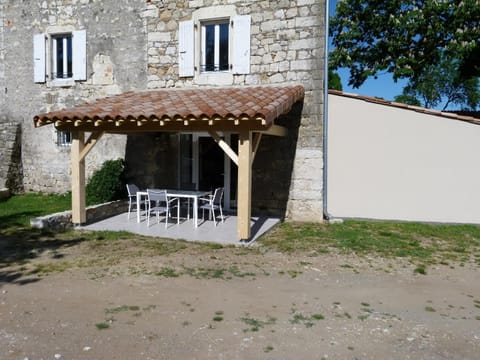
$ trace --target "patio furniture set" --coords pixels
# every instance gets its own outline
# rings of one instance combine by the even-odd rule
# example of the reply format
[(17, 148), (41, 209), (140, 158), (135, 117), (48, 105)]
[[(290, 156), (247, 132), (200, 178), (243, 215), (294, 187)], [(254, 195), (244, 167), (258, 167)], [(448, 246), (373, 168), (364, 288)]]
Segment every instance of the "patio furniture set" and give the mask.
[[(177, 224), (180, 224), (180, 211), (182, 207), (186, 207), (186, 219), (190, 220), (190, 210), (192, 210), (194, 227), (198, 227), (198, 211), (202, 209), (202, 217), (204, 220), (204, 212), (208, 209), (210, 219), (212, 219), (215, 227), (217, 224), (217, 215), (220, 214), (221, 221), (224, 221), (222, 206), (222, 202), (224, 189), (220, 188), (215, 189), (214, 193), (207, 191), (181, 190), (161, 189), (151, 189), (141, 190), (134, 184), (127, 184), (128, 197), (129, 201), (127, 218), (130, 219), (130, 214), (132, 210), (136, 210), (137, 216), (137, 223), (141, 222), (142, 203), (145, 211), (147, 227), (150, 227), (150, 219), (152, 215), (156, 215), (157, 223), (160, 223), (160, 215), (164, 216), (165, 228), (168, 228), (168, 220), (172, 215), (172, 210), (176, 210), (176, 214)], [(192, 209), (190, 206), (190, 200), (192, 200)]]

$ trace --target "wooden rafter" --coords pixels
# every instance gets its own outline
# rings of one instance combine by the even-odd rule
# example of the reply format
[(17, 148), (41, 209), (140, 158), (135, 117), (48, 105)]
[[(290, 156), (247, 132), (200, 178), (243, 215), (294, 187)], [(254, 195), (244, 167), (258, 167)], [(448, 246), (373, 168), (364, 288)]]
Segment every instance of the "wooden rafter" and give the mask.
[(86, 142), (84, 147), (80, 154), (80, 159), (83, 160), (90, 151), (95, 145), (105, 132), (92, 132)]
[(226, 142), (219, 136), (217, 132), (213, 131), (208, 131), (209, 134), (215, 141), (230, 159), (238, 166), (238, 156)]

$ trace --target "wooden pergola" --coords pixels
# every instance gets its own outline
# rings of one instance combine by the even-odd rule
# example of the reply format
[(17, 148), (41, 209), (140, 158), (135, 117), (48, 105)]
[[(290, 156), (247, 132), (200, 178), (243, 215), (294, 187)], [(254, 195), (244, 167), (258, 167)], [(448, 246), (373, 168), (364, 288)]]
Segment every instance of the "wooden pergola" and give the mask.
[[(299, 85), (290, 86), (271, 86), (181, 89), (165, 89), (150, 91), (130, 92), (97, 100), (90, 103), (81, 104), (69, 109), (60, 110), (34, 116), (35, 127), (53, 124), (58, 131), (68, 131), (72, 133), (71, 161), (72, 175), (72, 223), (77, 224), (86, 223), (85, 178), (85, 157), (105, 133), (122, 134), (157, 132), (207, 132), (238, 167), (238, 191), (237, 210), (238, 222), (237, 231), (239, 240), (248, 240), (251, 235), (251, 212), (252, 166), (262, 135), (285, 136), (286, 132), (285, 128), (275, 124), (275, 120), (281, 115), (289, 112), (294, 103), (303, 99), (304, 89)], [(238, 133), (238, 154), (220, 136), (220, 132)]]

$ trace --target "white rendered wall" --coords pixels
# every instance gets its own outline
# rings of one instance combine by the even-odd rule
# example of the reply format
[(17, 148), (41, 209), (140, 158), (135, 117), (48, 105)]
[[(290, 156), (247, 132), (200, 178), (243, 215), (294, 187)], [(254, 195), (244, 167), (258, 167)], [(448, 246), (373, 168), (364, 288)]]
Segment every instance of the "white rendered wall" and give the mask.
[(480, 223), (480, 126), (466, 122), (368, 102), (361, 100), (330, 94), (328, 119), (327, 206), (328, 213), (334, 217), (344, 217), (462, 223)]

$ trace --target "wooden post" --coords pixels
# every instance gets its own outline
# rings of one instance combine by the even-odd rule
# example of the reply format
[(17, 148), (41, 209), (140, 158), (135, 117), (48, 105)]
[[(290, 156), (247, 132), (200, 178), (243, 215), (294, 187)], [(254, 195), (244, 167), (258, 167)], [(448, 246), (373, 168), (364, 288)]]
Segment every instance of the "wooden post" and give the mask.
[(72, 184), (72, 224), (82, 224), (86, 222), (85, 191), (85, 159), (81, 155), (85, 145), (84, 140), (85, 136), (83, 131), (74, 131), (72, 134), (71, 157), (71, 166), (72, 176), (71, 180)]
[(237, 232), (239, 240), (248, 240), (251, 235), (251, 228), (250, 224), (251, 214), (251, 201), (252, 179), (252, 168), (251, 164), (252, 152), (252, 133), (247, 130), (239, 132), (238, 157), (238, 196), (237, 207), (238, 219)]

